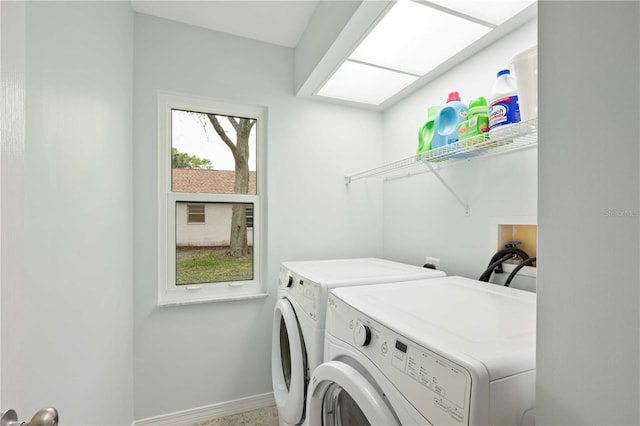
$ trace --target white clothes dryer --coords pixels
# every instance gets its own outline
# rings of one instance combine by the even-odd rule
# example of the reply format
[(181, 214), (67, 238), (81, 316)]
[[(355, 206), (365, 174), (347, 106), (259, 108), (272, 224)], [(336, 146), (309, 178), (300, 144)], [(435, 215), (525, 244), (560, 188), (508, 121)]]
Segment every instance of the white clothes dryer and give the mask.
[(281, 424), (292, 425), (302, 424), (305, 418), (306, 394), (310, 373), (323, 362), (326, 307), (329, 290), (334, 288), (413, 280), (422, 280), (445, 276), (444, 272), (376, 258), (348, 259), (285, 262), (281, 265), (278, 292), (273, 321), (272, 354), (272, 377), (274, 396)]
[(313, 371), (308, 389), (307, 420), (308, 425), (526, 425), (533, 424), (535, 400), (535, 367), (536, 297), (534, 293), (453, 276), (428, 280), (331, 290), (328, 302), (325, 348), (325, 362)]

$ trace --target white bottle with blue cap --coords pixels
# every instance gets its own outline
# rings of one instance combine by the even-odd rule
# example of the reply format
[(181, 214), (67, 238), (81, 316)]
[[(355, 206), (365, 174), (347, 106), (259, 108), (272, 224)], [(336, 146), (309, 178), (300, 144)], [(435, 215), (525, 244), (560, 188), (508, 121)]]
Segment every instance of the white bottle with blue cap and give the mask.
[(519, 103), (515, 78), (511, 75), (509, 69), (505, 69), (497, 72), (497, 78), (493, 86), (492, 93), (489, 102), (489, 126), (490, 132), (514, 123), (520, 122), (520, 116)]

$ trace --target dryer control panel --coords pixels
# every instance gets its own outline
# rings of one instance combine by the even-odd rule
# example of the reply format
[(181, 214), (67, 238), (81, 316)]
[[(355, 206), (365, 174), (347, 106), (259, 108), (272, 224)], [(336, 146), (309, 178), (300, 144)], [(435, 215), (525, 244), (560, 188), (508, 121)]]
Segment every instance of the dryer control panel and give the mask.
[(468, 425), (469, 421), (472, 377), (466, 369), (441, 355), (415, 343), (396, 332), (369, 318), (334, 295), (330, 294), (326, 332), (352, 346), (368, 358), (382, 373), (431, 424), (449, 424)]

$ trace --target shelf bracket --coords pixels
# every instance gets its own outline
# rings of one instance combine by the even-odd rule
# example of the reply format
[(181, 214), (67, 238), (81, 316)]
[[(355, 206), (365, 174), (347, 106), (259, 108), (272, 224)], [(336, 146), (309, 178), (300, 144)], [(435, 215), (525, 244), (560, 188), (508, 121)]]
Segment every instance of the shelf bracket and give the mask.
[(469, 206), (456, 192), (442, 177), (433, 166), (431, 163), (425, 160), (421, 160), (429, 169), (431, 173), (433, 173), (442, 184), (453, 196), (464, 209), (465, 211), (465, 215), (468, 216), (470, 215), (470, 210)]

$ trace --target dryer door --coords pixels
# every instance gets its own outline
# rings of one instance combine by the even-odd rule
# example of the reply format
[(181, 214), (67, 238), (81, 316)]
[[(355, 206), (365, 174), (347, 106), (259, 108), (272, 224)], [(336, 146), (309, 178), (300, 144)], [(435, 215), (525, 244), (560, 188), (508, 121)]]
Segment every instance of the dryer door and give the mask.
[(305, 405), (306, 383), (306, 373), (307, 368), (306, 353), (298, 321), (293, 307), (288, 299), (282, 298), (276, 303), (273, 320), (272, 345), (272, 378), (274, 397), (280, 418), (286, 423), (291, 425), (300, 423), (303, 419)]
[(309, 426), (342, 425), (354, 426), (367, 425), (399, 425), (399, 422), (376, 387), (358, 371), (345, 363), (337, 361), (328, 361), (317, 367), (312, 374), (308, 391), (307, 412), (307, 418)]

